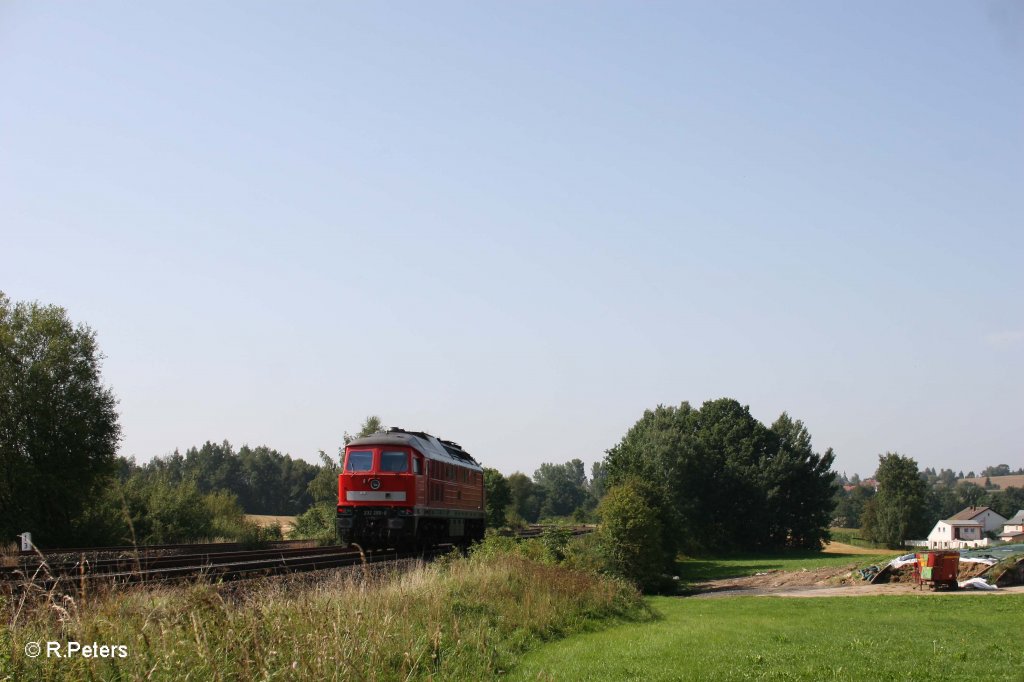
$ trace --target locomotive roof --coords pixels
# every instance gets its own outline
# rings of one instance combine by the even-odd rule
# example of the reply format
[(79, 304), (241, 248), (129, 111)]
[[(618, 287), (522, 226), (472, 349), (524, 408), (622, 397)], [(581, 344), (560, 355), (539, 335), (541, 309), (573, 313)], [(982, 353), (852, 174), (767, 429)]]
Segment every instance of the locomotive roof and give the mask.
[(474, 470), (482, 471), (482, 468), (469, 453), (465, 452), (457, 443), (437, 438), (424, 432), (413, 432), (393, 428), (386, 432), (380, 432), (351, 441), (346, 447), (380, 445), (389, 445), (411, 447), (417, 450), (428, 458), (441, 461), (453, 462)]

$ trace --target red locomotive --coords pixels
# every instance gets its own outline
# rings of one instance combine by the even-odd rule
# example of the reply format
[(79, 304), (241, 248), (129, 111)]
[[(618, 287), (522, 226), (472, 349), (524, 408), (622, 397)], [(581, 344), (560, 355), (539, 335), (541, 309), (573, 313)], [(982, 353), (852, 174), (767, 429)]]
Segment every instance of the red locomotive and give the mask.
[(475, 460), (456, 443), (439, 439), (426, 433), (393, 429), (355, 440), (346, 445), (342, 471), (339, 476), (337, 516), (338, 535), (343, 544), (352, 543), (374, 547), (422, 546), (440, 543), (466, 544), (484, 537), (485, 524), (483, 470)]

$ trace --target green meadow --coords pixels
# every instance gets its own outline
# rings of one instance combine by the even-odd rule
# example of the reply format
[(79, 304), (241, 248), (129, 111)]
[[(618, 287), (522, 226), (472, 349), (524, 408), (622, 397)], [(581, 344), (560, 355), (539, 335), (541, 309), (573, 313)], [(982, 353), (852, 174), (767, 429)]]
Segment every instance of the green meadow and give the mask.
[(809, 598), (746, 597), (712, 599), (661, 597), (648, 600), (657, 615), (655, 622), (618, 625), (601, 632), (579, 635), (546, 645), (524, 656), (512, 675), (517, 680), (892, 680), (1024, 680), (1024, 650), (1018, 637), (1024, 626), (1024, 595), (978, 595)]

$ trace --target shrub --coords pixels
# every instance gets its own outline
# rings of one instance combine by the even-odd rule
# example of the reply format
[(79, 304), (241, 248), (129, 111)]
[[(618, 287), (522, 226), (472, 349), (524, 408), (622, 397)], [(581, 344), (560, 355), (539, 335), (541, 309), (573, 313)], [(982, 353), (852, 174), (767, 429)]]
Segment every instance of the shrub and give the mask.
[(552, 559), (557, 562), (562, 562), (565, 558), (565, 552), (566, 548), (573, 536), (571, 531), (568, 527), (562, 526), (551, 526), (544, 529), (540, 539), (545, 549)]
[(488, 560), (498, 557), (514, 557), (526, 559), (539, 563), (550, 565), (559, 563), (560, 559), (552, 550), (552, 546), (542, 538), (535, 538), (522, 539), (510, 536), (504, 536), (489, 532), (482, 542), (474, 544), (470, 552), (471, 558), (478, 561)]
[(602, 524), (598, 532), (598, 544), (608, 571), (632, 581), (645, 591), (660, 591), (668, 587), (664, 571), (669, 559), (661, 543), (662, 529), (655, 508), (648, 501), (648, 492), (641, 483), (631, 479), (611, 489), (603, 499), (599, 508)]
[(334, 542), (337, 538), (334, 506), (318, 503), (296, 518), (295, 526), (289, 535), (290, 539), (311, 539), (326, 542)]

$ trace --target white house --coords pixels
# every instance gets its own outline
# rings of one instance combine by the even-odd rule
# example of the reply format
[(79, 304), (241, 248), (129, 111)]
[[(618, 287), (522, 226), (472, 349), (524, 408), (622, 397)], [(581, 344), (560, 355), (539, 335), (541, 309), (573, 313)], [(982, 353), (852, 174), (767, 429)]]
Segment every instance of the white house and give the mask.
[(976, 507), (972, 506), (965, 509), (948, 519), (950, 521), (970, 520), (971, 521), (982, 521), (984, 532), (989, 533), (998, 533), (1007, 522), (1004, 517), (988, 507)]
[(1017, 514), (1005, 523), (999, 537), (1006, 542), (1024, 542), (1024, 510), (1020, 510)]
[(928, 549), (961, 549), (987, 546), (990, 542), (984, 535), (985, 531), (983, 522), (979, 520), (940, 520), (929, 534), (927, 540)]

